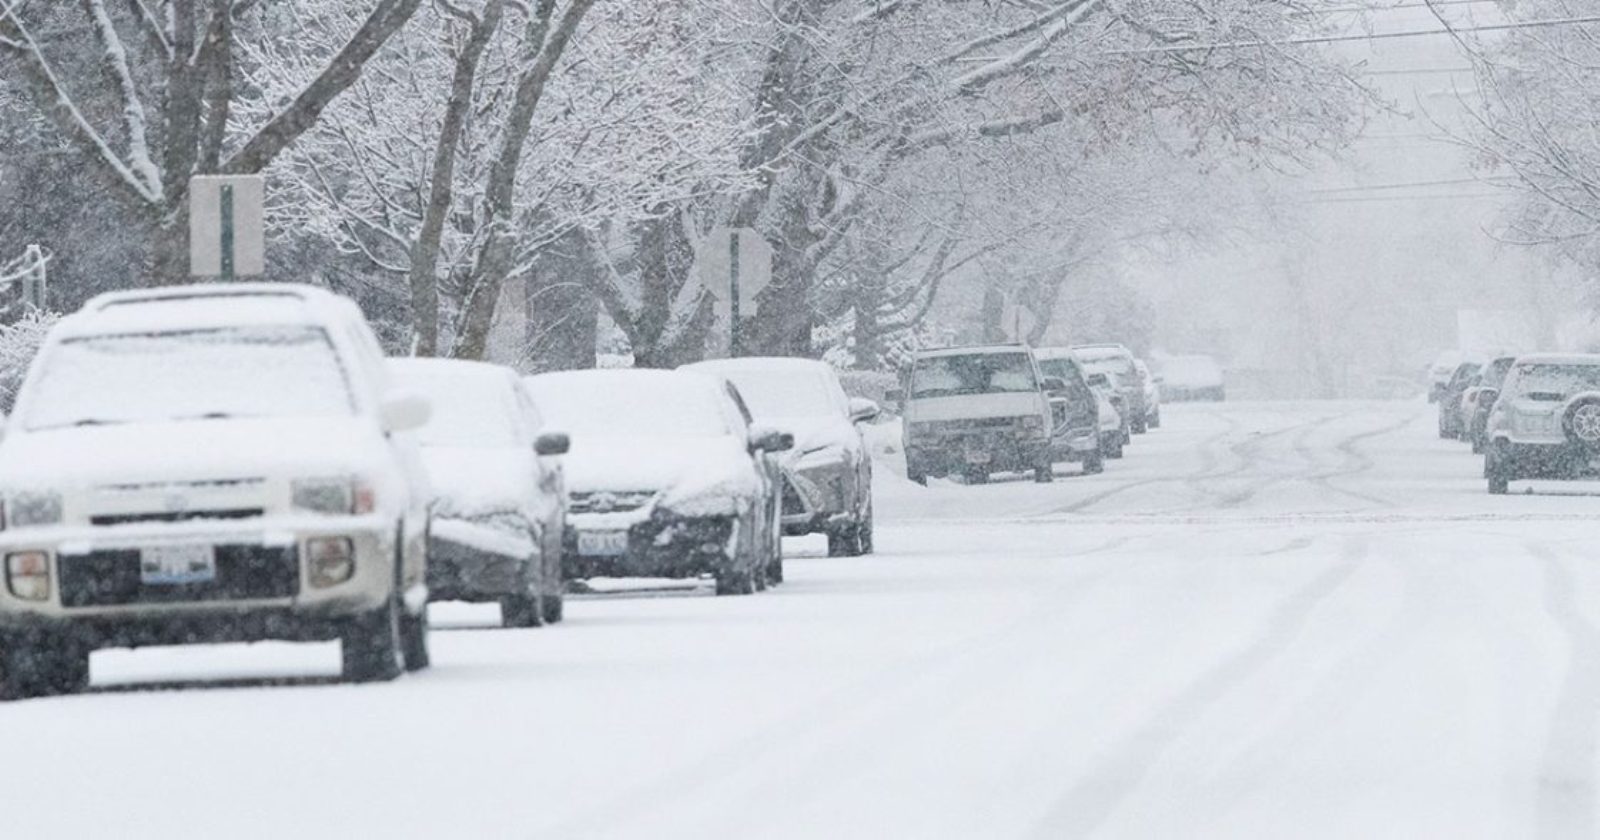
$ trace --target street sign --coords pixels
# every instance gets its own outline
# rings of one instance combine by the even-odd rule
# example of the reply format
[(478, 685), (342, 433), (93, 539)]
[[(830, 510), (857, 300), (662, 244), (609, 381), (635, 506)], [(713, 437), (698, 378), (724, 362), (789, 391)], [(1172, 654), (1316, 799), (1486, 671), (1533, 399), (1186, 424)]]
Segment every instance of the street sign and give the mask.
[(696, 253), (694, 276), (716, 299), (714, 308), (718, 316), (730, 323), (730, 353), (737, 356), (740, 351), (740, 319), (754, 314), (757, 308), (757, 294), (771, 284), (773, 248), (757, 231), (747, 228), (717, 228), (711, 232)]
[(264, 179), (261, 175), (231, 176), (204, 175), (192, 178), (190, 184), (190, 224), (191, 274), (203, 277), (220, 277), (226, 280), (241, 276), (256, 276), (264, 273)]

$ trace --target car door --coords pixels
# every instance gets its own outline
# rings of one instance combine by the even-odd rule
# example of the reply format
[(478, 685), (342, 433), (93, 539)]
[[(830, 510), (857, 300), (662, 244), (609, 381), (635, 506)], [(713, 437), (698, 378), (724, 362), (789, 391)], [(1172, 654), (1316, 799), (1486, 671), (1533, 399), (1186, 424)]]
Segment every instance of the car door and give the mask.
[[(781, 497), (782, 468), (777, 455), (761, 450), (751, 451), (752, 468), (759, 474), (764, 497), (760, 500), (764, 523), (775, 533), (781, 521), (781, 512), (779, 508)], [(733, 408), (743, 440), (748, 441), (754, 422), (753, 415), (736, 387), (731, 382), (724, 380), (723, 385), (728, 401)]]
[[(563, 465), (560, 456), (535, 456), (532, 461), (534, 471), (530, 503), (532, 514), (542, 525), (544, 555), (555, 575), (559, 576), (568, 501), (565, 490)], [(529, 393), (514, 373), (507, 372), (508, 382), (528, 451), (533, 452), (539, 435), (545, 430), (545, 422)]]

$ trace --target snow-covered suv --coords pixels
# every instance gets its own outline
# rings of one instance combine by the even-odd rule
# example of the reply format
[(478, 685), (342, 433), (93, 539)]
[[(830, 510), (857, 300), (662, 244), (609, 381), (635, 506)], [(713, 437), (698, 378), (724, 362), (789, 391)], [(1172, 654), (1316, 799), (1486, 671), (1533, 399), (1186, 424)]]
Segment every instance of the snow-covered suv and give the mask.
[(1491, 494), (1504, 494), (1513, 480), (1545, 478), (1586, 479), (1600, 477), (1600, 355), (1534, 354), (1519, 357), (1505, 377), (1489, 415), (1484, 471)]
[(98, 296), (52, 329), (24, 381), (0, 446), (0, 488), (5, 522), (0, 538), (6, 584), (0, 590), (0, 693), (13, 698), (75, 690), (87, 684), (89, 653), (97, 648), (271, 639), (342, 641), (344, 677), (354, 681), (382, 680), (427, 665), (425, 564), (426, 500), (418, 456), (405, 431), (427, 422), (427, 402), (391, 389), (378, 341), (357, 308), (348, 300), (308, 286), (228, 283)]
[(1034, 355), (1024, 345), (988, 345), (927, 350), (916, 354), (903, 398), (904, 438), (908, 477), (923, 484), (928, 476), (963, 474), (969, 483), (985, 483), (993, 471), (1033, 472), (1037, 482), (1053, 480), (1053, 414)]

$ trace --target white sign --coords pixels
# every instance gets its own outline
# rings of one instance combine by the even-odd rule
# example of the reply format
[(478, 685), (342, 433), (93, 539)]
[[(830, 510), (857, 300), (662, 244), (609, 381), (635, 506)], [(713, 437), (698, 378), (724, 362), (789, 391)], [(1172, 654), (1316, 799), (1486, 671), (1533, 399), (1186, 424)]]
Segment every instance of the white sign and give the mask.
[(738, 238), (738, 266), (737, 281), (740, 316), (747, 317), (754, 314), (757, 306), (756, 295), (770, 284), (772, 275), (773, 248), (756, 230), (745, 228), (717, 228), (711, 232), (697, 251), (693, 276), (717, 299), (716, 311), (725, 318), (731, 314), (732, 287), (735, 280), (732, 259), (733, 239)]
[(259, 175), (237, 176), (207, 176), (195, 176), (190, 183), (190, 224), (191, 274), (204, 277), (255, 276), (264, 274), (264, 178)]

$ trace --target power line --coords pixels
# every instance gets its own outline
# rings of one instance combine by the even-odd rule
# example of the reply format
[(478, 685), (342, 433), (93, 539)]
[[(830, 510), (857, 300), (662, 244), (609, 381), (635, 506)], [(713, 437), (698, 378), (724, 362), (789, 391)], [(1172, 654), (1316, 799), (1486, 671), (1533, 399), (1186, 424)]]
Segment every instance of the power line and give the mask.
[(1471, 184), (1489, 184), (1491, 179), (1466, 178), (1425, 181), (1388, 183), (1371, 185), (1361, 185), (1345, 187), (1317, 188), (1308, 190), (1313, 193), (1322, 194), (1391, 190), (1438, 186), (1449, 186)]
[(1118, 49), (1100, 51), (1100, 55), (1120, 55), (1201, 52), (1221, 50), (1323, 44), (1446, 35), (1470, 32), (1489, 32), (1533, 28), (1600, 23), (1600, 15), (1570, 18), (1533, 20), (1502, 24), (1486, 24), (1422, 30), (1413, 30), (1355, 35), (1318, 36), (1271, 41), (1220, 42), (1191, 45), (1175, 45)]

